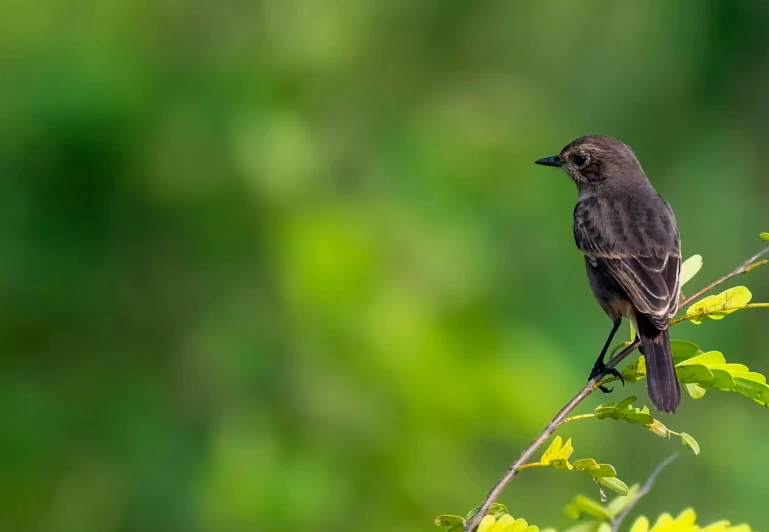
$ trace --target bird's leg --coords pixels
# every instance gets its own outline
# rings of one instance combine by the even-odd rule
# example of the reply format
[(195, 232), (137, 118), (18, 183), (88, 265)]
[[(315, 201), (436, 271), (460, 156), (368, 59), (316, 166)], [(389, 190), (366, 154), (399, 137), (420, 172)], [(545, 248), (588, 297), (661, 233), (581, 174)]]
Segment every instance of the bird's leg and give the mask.
[[(608, 374), (620, 379), (624, 386), (624, 380), (619, 371), (615, 368), (608, 368), (605, 363), (605, 356), (615, 335), (621, 324), (621, 317), (615, 320), (611, 331), (600, 354), (595, 363), (589, 377), (589, 381), (595, 377), (601, 377)], [(598, 387), (602, 392), (607, 393), (611, 392), (614, 388), (608, 388), (602, 385)]]

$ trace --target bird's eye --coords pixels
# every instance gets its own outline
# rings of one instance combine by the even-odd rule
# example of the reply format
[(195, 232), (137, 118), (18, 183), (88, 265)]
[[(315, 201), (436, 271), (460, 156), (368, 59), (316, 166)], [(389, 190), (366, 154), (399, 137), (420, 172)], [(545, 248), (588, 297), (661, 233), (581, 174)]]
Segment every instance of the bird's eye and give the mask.
[(584, 156), (579, 154), (575, 154), (573, 158), (574, 163), (579, 167), (581, 167), (585, 165), (588, 159)]

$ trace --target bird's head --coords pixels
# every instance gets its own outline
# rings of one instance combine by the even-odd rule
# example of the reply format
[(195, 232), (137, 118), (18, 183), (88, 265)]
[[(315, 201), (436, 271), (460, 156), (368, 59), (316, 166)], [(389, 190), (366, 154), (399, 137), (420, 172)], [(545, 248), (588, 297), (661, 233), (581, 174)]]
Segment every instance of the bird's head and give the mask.
[(536, 164), (558, 167), (564, 170), (578, 185), (599, 183), (619, 177), (645, 176), (638, 160), (630, 147), (618, 140), (610, 137), (598, 135), (591, 135), (582, 137), (570, 143), (557, 155), (537, 160)]

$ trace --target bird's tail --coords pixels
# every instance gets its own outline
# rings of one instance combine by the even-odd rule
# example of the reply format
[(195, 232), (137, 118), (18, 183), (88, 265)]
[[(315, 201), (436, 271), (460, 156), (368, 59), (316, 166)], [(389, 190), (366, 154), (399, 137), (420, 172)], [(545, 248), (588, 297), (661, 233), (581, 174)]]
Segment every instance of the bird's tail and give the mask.
[(668, 329), (658, 330), (644, 315), (637, 315), (637, 328), (646, 365), (647, 388), (650, 399), (653, 404), (659, 411), (673, 413), (678, 406), (681, 398), (679, 385), (674, 367)]

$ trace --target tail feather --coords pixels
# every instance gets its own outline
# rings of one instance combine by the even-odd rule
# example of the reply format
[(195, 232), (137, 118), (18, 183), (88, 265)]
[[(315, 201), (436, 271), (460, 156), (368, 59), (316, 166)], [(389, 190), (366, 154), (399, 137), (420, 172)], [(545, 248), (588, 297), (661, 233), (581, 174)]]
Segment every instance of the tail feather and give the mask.
[(657, 329), (645, 316), (641, 315), (637, 317), (637, 328), (646, 365), (647, 389), (651, 402), (659, 411), (673, 413), (681, 401), (680, 389), (675, 370), (669, 336), (667, 328), (662, 330)]

